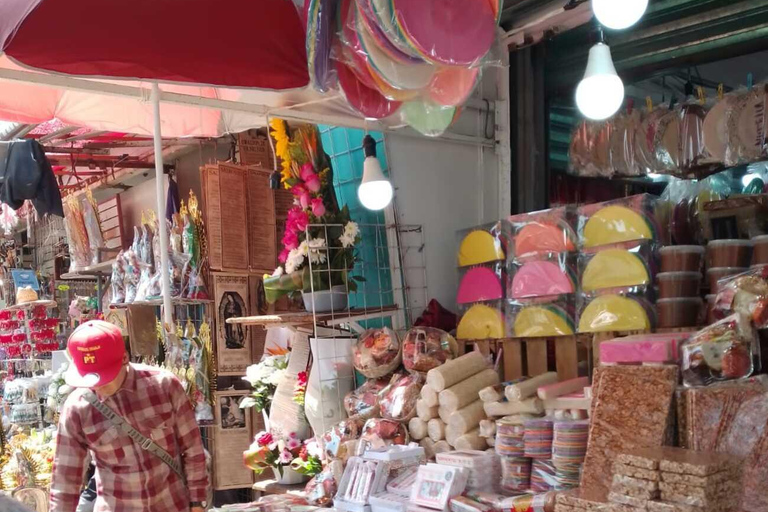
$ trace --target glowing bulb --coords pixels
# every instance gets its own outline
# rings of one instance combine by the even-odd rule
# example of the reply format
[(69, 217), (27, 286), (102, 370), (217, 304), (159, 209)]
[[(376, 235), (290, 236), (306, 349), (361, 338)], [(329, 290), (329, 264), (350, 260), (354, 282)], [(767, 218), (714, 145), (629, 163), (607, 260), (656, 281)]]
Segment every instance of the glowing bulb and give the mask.
[(592, 0), (592, 7), (596, 18), (605, 27), (616, 30), (626, 29), (639, 21), (645, 12), (648, 5), (648, 0)]
[(617, 74), (611, 58), (610, 48), (603, 43), (597, 43), (590, 49), (588, 61), (584, 76), (577, 88), (576, 95), (576, 104), (581, 113), (589, 119), (598, 120), (606, 119), (616, 113), (622, 105), (624, 98), (624, 88), (623, 83)]
[(376, 142), (370, 135), (366, 135), (363, 142), (365, 154), (363, 178), (358, 190), (358, 198), (363, 206), (370, 210), (381, 210), (387, 207), (391, 203), (393, 196), (393, 188), (391, 183), (385, 176), (383, 172), (379, 161), (376, 155)]

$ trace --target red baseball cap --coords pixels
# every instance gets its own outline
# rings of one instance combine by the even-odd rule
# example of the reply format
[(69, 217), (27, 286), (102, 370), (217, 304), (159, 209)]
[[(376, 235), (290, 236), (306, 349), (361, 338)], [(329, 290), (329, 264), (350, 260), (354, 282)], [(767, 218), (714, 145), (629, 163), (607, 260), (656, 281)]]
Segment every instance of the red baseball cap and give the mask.
[(72, 363), (65, 375), (65, 381), (69, 386), (91, 388), (106, 385), (113, 381), (118, 375), (123, 365), (125, 347), (121, 331), (117, 326), (101, 320), (92, 320), (81, 325), (70, 335), (67, 345), (67, 351)]

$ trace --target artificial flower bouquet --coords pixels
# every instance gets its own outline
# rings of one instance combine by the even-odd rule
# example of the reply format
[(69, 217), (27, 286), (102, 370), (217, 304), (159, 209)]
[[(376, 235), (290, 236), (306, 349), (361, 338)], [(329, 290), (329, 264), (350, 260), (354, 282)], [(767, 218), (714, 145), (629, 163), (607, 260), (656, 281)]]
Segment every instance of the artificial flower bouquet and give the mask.
[(285, 438), (280, 438), (276, 435), (270, 432), (263, 431), (256, 435), (254, 442), (243, 454), (244, 465), (253, 470), (256, 474), (260, 474), (270, 467), (276, 468), (282, 475), (283, 468), (291, 466), (295, 459), (300, 458), (303, 446), (302, 441), (297, 437), (296, 433), (291, 433)]
[(246, 369), (246, 376), (242, 378), (253, 386), (253, 393), (241, 401), (240, 408), (247, 408), (254, 407), (257, 412), (265, 411), (269, 412), (272, 400), (278, 384), (281, 382), (285, 375), (290, 355), (288, 351), (277, 353), (273, 353), (264, 357), (261, 362), (250, 366)]
[(294, 195), (294, 205), (288, 212), (279, 260), (280, 264), (271, 276), (266, 275), (263, 282), (268, 303), (274, 303), (282, 297), (297, 293), (329, 290), (334, 286), (342, 286), (351, 291), (356, 291), (356, 278), (349, 276), (355, 264), (355, 246), (360, 242), (360, 231), (358, 225), (351, 221), (348, 207), (340, 208), (334, 190), (332, 173), (329, 160), (321, 147), (317, 127), (309, 125), (302, 125), (291, 130), (283, 120), (272, 120), (271, 125), (275, 143), (275, 152), (281, 161), (281, 184)]

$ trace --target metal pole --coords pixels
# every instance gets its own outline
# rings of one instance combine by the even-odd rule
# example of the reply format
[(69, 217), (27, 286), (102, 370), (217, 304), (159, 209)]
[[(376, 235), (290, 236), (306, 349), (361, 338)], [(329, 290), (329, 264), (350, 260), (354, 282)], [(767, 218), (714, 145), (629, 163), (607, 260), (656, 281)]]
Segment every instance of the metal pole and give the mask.
[(173, 312), (170, 291), (168, 244), (169, 239), (165, 216), (165, 197), (161, 129), (160, 106), (160, 91), (157, 83), (152, 83), (151, 99), (153, 111), (154, 131), (153, 129), (154, 145), (157, 212), (160, 240), (162, 291), (163, 299), (164, 321), (166, 329), (172, 331), (173, 321)]

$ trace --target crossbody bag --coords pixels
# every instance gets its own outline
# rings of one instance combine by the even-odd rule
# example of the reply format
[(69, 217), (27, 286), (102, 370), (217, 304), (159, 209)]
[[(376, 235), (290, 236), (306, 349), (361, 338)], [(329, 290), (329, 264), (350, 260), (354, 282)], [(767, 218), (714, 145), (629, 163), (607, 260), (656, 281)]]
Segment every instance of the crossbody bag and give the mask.
[(180, 462), (152, 440), (143, 435), (136, 429), (124, 418), (98, 399), (95, 393), (90, 391), (84, 394), (84, 398), (97, 410), (103, 415), (119, 430), (127, 435), (144, 450), (159, 458), (167, 465), (186, 483), (186, 478), (182, 470)]

